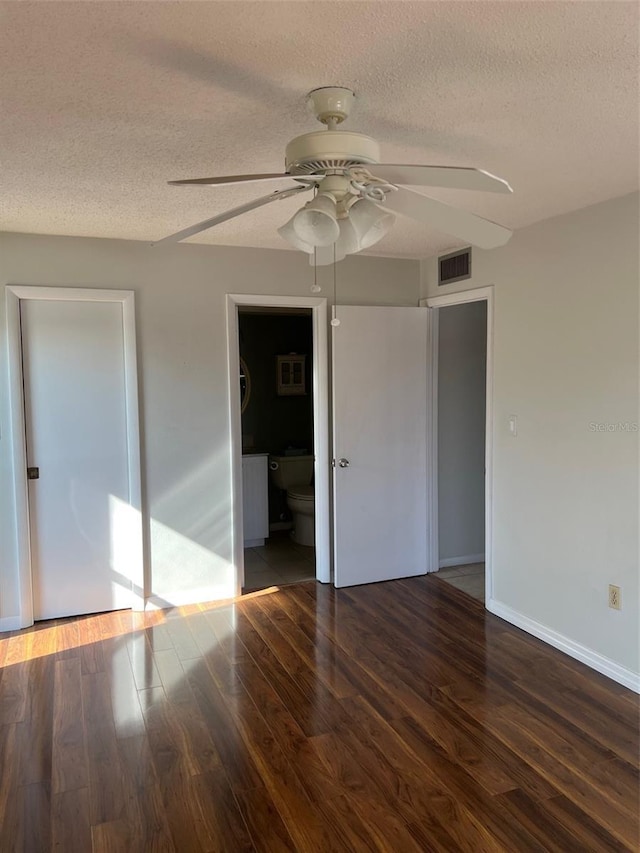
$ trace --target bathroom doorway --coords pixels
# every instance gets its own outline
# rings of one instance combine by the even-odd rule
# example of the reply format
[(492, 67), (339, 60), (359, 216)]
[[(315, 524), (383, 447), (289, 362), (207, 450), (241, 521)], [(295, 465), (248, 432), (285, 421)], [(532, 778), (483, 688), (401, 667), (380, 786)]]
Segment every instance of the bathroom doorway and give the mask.
[(328, 476), (328, 426), (326, 360), (326, 299), (233, 296), (228, 296), (228, 316), (232, 447), (235, 519), (234, 530), (238, 593), (309, 580), (329, 581)]
[(238, 333), (241, 370), (241, 422), (243, 469), (244, 585), (245, 592), (265, 587), (315, 579), (313, 388), (313, 334), (311, 308), (277, 308), (266, 306), (238, 306)]

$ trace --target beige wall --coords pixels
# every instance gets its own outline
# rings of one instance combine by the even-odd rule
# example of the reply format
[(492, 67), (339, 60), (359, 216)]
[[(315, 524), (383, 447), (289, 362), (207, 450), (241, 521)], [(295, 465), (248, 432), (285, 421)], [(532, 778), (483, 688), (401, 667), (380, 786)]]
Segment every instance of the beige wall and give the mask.
[[(152, 592), (161, 601), (219, 597), (233, 594), (229, 419), (225, 293), (311, 295), (312, 273), (305, 255), (293, 252), (185, 245), (150, 246), (145, 243), (4, 233), (0, 237), (0, 284), (14, 284), (129, 289), (136, 292), (137, 327), (143, 454), (143, 479), (147, 495), (145, 521), (150, 548)], [(419, 287), (418, 261), (353, 257), (337, 266), (338, 303), (416, 305)], [(0, 620), (15, 616), (18, 610), (15, 520), (11, 483), (4, 299), (0, 301), (2, 340), (0, 354)], [(327, 270), (321, 270), (322, 295), (331, 296), (334, 282)]]
[[(506, 247), (492, 251), (473, 250), (472, 280), (438, 288), (436, 258), (422, 262), (422, 297), (490, 285), (495, 287), (494, 449), (493, 598), (512, 613), (519, 614), (635, 673), (639, 672), (639, 434), (632, 425), (639, 422), (639, 247), (638, 198), (636, 193), (540, 223), (517, 232)], [(623, 609), (619, 612), (607, 607), (608, 583), (622, 586)], [(510, 437), (507, 420), (512, 413), (518, 416), (518, 437)], [(616, 424), (597, 432), (596, 424)], [(628, 423), (629, 431), (616, 427)]]

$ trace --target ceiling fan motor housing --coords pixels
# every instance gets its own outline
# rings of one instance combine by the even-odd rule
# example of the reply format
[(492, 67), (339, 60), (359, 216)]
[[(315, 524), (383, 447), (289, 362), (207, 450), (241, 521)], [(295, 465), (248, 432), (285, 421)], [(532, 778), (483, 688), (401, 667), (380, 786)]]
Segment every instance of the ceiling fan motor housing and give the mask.
[(285, 171), (292, 175), (317, 174), (335, 169), (340, 170), (363, 164), (379, 163), (380, 151), (378, 143), (370, 137), (356, 132), (324, 130), (308, 133), (295, 138), (286, 146), (285, 161)]

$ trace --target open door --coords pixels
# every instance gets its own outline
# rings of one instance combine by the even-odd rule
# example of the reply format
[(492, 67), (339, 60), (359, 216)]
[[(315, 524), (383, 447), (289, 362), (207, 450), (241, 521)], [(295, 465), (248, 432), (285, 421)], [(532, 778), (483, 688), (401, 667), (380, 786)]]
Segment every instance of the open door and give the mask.
[(423, 308), (339, 306), (340, 325), (333, 327), (334, 497), (334, 580), (336, 588), (425, 574), (427, 570), (427, 313)]

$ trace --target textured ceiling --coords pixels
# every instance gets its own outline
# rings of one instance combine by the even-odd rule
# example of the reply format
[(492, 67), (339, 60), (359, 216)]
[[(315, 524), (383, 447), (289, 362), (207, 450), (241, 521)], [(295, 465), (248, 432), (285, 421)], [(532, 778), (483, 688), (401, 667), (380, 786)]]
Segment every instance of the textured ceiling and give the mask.
[[(9, 2), (0, 4), (0, 230), (154, 240), (273, 190), (274, 185), (250, 185), (240, 188), (168, 187), (166, 180), (200, 176), (282, 170), (286, 142), (294, 136), (320, 127), (305, 107), (305, 92), (321, 85), (345, 85), (359, 96), (347, 127), (377, 137), (384, 162), (478, 166), (509, 180), (515, 190), (513, 197), (439, 190), (431, 194), (514, 228), (629, 192), (638, 187), (638, 4), (623, 2), (239, 2)], [(255, 211), (191, 239), (196, 242), (287, 249), (275, 230), (303, 203), (295, 198)], [(392, 232), (371, 253), (421, 258), (456, 245), (452, 238), (399, 218)]]

